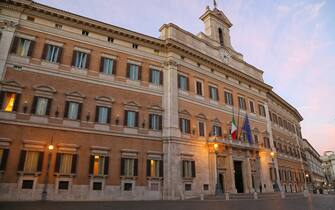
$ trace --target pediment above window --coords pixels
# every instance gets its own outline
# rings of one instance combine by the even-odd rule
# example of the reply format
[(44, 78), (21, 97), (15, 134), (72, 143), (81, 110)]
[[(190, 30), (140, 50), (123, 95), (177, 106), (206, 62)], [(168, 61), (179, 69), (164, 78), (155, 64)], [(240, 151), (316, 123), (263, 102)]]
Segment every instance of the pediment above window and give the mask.
[(47, 97), (52, 97), (55, 92), (56, 94), (56, 89), (54, 87), (46, 85), (35, 85), (34, 87), (33, 85), (34, 92), (35, 90), (35, 95)]
[(1, 90), (10, 92), (14, 92), (21, 93), (21, 92), (24, 87), (22, 84), (17, 81), (13, 80), (7, 80), (9, 81), (4, 81), (0, 82), (1, 86)]
[(207, 120), (207, 117), (203, 114), (201, 113), (199, 114), (195, 117), (199, 120), (203, 120), (203, 121)]
[(106, 96), (98, 96), (95, 98), (96, 100), (97, 105), (106, 106), (110, 107), (115, 100), (113, 98)]
[(141, 106), (137, 103), (133, 101), (129, 101), (129, 102), (124, 103), (125, 107), (125, 109), (130, 110), (132, 110), (137, 111)]

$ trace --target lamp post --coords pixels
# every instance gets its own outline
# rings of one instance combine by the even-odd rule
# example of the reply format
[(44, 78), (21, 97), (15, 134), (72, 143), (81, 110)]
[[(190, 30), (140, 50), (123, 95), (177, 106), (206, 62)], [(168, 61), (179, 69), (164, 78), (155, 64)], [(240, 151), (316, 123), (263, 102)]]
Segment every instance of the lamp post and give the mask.
[(46, 201), (47, 197), (47, 191), (48, 179), (50, 166), (52, 151), (54, 148), (53, 144), (52, 146), (52, 140), (50, 145), (48, 145), (48, 153), (47, 166), (44, 182), (44, 186), (42, 194), (42, 201)]

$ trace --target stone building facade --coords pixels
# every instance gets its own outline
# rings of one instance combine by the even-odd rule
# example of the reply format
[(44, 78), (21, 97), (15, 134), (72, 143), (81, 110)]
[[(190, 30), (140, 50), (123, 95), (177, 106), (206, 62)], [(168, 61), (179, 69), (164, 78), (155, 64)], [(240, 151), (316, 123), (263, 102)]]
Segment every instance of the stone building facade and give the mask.
[(335, 189), (335, 152), (331, 151), (326, 151), (322, 157), (321, 155), (322, 165), (322, 169), (324, 173), (326, 181), (326, 183), (325, 188), (330, 189)]
[[(200, 18), (204, 23), (205, 31), (195, 35), (171, 23), (163, 25), (160, 29), (161, 34), (159, 39), (53, 8), (28, 0), (11, 0), (0, 3), (1, 38), (0, 43), (1, 108), (0, 115), (0, 200), (9, 200), (133, 200), (174, 199), (219, 193), (235, 193), (270, 192), (284, 190), (297, 193), (304, 189), (304, 170), (301, 155), (301, 133), (299, 124), (302, 118), (296, 109), (272, 91), (272, 87), (263, 82), (263, 71), (245, 62), (242, 54), (233, 49), (229, 31), (232, 24), (221, 10), (208, 8)], [(246, 133), (241, 129), (248, 114), (252, 135), (252, 142), (245, 141)], [(237, 123), (238, 140), (232, 139), (230, 133), (233, 117)]]

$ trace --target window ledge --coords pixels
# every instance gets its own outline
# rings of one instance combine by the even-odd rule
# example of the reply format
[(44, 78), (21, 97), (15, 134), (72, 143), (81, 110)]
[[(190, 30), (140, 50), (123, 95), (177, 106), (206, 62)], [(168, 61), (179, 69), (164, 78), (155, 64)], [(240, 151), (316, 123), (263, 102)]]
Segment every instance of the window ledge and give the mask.
[(43, 173), (39, 172), (35, 172), (29, 173), (21, 171), (16, 172), (21, 176), (39, 176)]
[(147, 180), (152, 181), (159, 181), (163, 180), (163, 177), (155, 177), (147, 176)]
[(47, 124), (48, 122), (48, 117), (43, 115), (44, 116), (40, 115), (31, 115), (30, 118), (30, 122), (39, 123)]
[(182, 178), (183, 182), (193, 182), (193, 179), (196, 177), (184, 177)]
[(69, 178), (73, 178), (77, 175), (75, 174), (68, 174), (54, 173), (54, 176), (58, 177), (59, 178), (60, 177)]
[(119, 177), (123, 180), (133, 180), (137, 179), (137, 176), (121, 176)]
[(59, 63), (56, 63), (50, 62), (46, 60), (42, 60), (41, 65), (56, 69), (60, 68), (59, 67)]
[(132, 134), (138, 134), (138, 129), (136, 128), (128, 127), (124, 127), (123, 131), (125, 132), (123, 133)]
[(183, 133), (181, 133), (182, 137), (185, 138), (190, 138), (191, 136), (191, 134)]
[(72, 120), (67, 119), (63, 120), (63, 126), (74, 127), (80, 127), (80, 121), (76, 120)]
[(104, 79), (111, 80), (115, 80), (115, 78), (114, 74), (110, 74), (100, 73), (99, 76), (99, 78)]
[(1, 119), (14, 120), (16, 119), (16, 112), (12, 112), (0, 111), (0, 117)]
[(72, 74), (73, 73), (84, 75), (88, 75), (87, 74), (88, 69), (81, 69), (76, 67), (72, 67), (71, 70)]
[(195, 98), (199, 100), (204, 100), (204, 96), (200, 95), (197, 95), (196, 93)]
[(30, 60), (30, 57), (24, 56), (20, 56), (15, 54), (11, 54), (10, 56), (10, 60), (15, 62), (22, 63), (26, 63), (28, 64)]
[(149, 83), (149, 88), (160, 89), (162, 89), (163, 86), (159, 84)]
[(128, 78), (127, 77), (126, 83), (131, 85), (140, 86), (140, 80), (132, 80)]
[(220, 103), (218, 101), (210, 99), (210, 103), (213, 104), (218, 105)]
[(149, 130), (148, 134), (152, 136), (161, 136), (162, 134), (161, 130)]
[(102, 130), (107, 131), (111, 130), (110, 129), (110, 128), (109, 124), (98, 124), (97, 122), (94, 126), (94, 129)]
[(188, 91), (179, 89), (178, 92), (179, 93), (185, 95), (189, 95), (189, 92)]

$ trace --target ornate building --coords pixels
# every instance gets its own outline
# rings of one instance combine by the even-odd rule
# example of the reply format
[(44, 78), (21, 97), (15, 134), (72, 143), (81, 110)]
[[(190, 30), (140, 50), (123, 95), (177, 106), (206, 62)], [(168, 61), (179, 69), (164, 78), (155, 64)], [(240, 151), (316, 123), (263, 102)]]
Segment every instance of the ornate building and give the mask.
[[(173, 24), (164, 24), (160, 29), (161, 37), (155, 38), (40, 4), (29, 0), (10, 0), (0, 3), (1, 38), (0, 43), (1, 108), (0, 115), (0, 200), (7, 200), (98, 200), (179, 199), (203, 194), (269, 192), (278, 191), (299, 192), (304, 189), (304, 171), (301, 153), (302, 138), (299, 124), (302, 118), (296, 109), (272, 91), (272, 87), (263, 82), (263, 71), (245, 62), (242, 54), (232, 48), (230, 37), (231, 23), (221, 10), (207, 7), (200, 19), (204, 22), (205, 30), (196, 35), (186, 31)], [(236, 121), (238, 140), (232, 139), (231, 133), (233, 117)], [(242, 129), (247, 115), (250, 123), (250, 129)]]
[(335, 190), (335, 152), (331, 151), (326, 151), (322, 157), (321, 156), (322, 163), (322, 167), (325, 177), (326, 181), (325, 185), (326, 184), (325, 188)]

